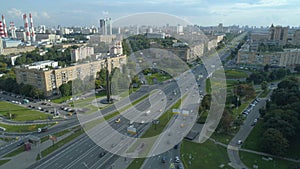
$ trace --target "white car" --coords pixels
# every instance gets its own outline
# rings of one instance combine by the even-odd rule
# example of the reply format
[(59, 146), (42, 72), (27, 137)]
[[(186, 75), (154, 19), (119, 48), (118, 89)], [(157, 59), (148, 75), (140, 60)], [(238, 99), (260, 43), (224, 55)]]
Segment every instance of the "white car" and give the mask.
[(178, 156), (175, 157), (175, 162), (178, 163), (180, 162), (180, 160)]
[(242, 140), (238, 140), (238, 144), (241, 145), (243, 143)]

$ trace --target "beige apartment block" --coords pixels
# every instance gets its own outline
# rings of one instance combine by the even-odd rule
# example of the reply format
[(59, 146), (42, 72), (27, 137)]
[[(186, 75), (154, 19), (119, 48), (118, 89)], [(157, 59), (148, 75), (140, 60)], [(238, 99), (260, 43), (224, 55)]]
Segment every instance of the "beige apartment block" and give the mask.
[[(54, 94), (59, 94), (59, 87), (63, 84), (76, 79), (83, 79), (90, 76), (96, 77), (97, 72), (106, 67), (106, 59), (102, 59), (96, 61), (79, 64), (62, 68), (49, 68), (33, 69), (29, 69), (30, 66), (25, 67), (25, 66), (15, 68), (16, 76), (17, 83), (22, 84), (20, 83), (29, 84), (36, 87), (44, 92), (45, 96), (50, 96)], [(107, 59), (108, 63), (108, 70), (110, 71), (114, 68), (121, 68), (127, 61), (125, 55), (119, 55), (121, 56), (111, 57)]]

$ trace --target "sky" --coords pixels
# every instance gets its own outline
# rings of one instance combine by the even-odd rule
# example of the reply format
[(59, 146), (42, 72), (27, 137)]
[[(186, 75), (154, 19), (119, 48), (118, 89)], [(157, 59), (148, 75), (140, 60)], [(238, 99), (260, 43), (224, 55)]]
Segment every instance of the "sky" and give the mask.
[(266, 26), (274, 25), (291, 26), (300, 26), (300, 0), (143, 0), (67, 0), (16, 0), (10, 0), (0, 5), (1, 14), (5, 16), (7, 26), (12, 20), (16, 26), (23, 26), (22, 15), (32, 13), (35, 26), (40, 25), (55, 26), (59, 25), (64, 26), (90, 26), (94, 25), (98, 27), (100, 18), (110, 17), (113, 21), (138, 13), (152, 13), (150, 12), (163, 13), (177, 17), (190, 23), (202, 26), (215, 26), (222, 22), (224, 26), (233, 25)]

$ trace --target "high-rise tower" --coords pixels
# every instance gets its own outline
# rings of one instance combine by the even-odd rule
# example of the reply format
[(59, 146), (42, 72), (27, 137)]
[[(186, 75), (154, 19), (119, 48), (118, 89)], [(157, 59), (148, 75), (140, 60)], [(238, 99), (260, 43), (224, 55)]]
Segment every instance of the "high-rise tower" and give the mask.
[(105, 35), (106, 35), (106, 31), (107, 33), (106, 28), (106, 24), (105, 19), (100, 19), (100, 31), (99, 29), (100, 34)]

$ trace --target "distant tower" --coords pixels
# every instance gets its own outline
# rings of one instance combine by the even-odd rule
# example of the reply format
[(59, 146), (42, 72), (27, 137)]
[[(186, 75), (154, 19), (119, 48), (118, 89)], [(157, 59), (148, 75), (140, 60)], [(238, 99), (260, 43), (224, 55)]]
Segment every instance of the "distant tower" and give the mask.
[(7, 37), (8, 37), (7, 28), (4, 16), (3, 14), (2, 16), (3, 28), (4, 32), (4, 36)]
[(107, 32), (108, 30), (107, 34), (109, 35), (112, 35), (112, 23), (111, 18), (107, 18), (106, 20), (107, 24)]
[(3, 39), (5, 37), (3, 28), (2, 21), (0, 21), (0, 35)]
[(118, 34), (121, 34), (121, 29), (122, 28), (118, 27)]
[(30, 20), (30, 29), (31, 37), (31, 41), (34, 42), (36, 41), (35, 32), (34, 28), (33, 21), (31, 13), (29, 14)]
[(14, 22), (10, 22), (10, 28), (11, 36), (12, 38), (16, 38), (16, 27), (14, 26)]
[(99, 29), (100, 34), (105, 35), (106, 35), (106, 23), (104, 19), (100, 19), (100, 31)]
[(26, 33), (26, 42), (30, 42), (30, 33), (29, 29), (28, 22), (26, 14), (24, 14), (23, 17), (24, 24), (24, 28)]

